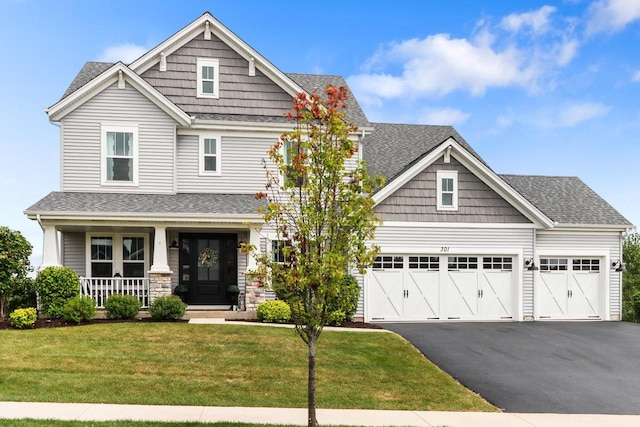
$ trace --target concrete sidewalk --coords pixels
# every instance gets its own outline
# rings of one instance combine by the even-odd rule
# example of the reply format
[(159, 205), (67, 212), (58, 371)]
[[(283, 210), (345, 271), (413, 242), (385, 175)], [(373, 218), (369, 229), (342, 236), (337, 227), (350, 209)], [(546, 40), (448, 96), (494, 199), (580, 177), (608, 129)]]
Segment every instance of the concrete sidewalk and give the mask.
[[(306, 409), (185, 406), (91, 404), (32, 402), (0, 402), (0, 419), (50, 419), (84, 421), (131, 420), (142, 421), (195, 422), (232, 422), (307, 425)], [(384, 426), (510, 427), (640, 427), (640, 416), (614, 415), (525, 414), (507, 413), (476, 413), (409, 411), (349, 410), (318, 409), (318, 422), (322, 425)]]

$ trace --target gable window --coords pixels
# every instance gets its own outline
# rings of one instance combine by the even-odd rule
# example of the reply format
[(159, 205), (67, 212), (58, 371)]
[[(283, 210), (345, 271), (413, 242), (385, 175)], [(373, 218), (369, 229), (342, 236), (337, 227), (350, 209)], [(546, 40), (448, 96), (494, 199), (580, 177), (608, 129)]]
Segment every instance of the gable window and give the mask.
[(102, 182), (106, 184), (137, 184), (137, 155), (138, 133), (136, 127), (120, 126), (111, 126), (107, 125), (102, 127)]
[(221, 173), (220, 155), (221, 147), (221, 138), (217, 135), (200, 135), (199, 150), (199, 154), (200, 174), (205, 175), (220, 175)]
[(217, 59), (197, 58), (197, 97), (206, 98), (219, 98), (219, 62)]
[(457, 171), (436, 171), (437, 187), (437, 210), (451, 210), (453, 211), (458, 209), (458, 176)]

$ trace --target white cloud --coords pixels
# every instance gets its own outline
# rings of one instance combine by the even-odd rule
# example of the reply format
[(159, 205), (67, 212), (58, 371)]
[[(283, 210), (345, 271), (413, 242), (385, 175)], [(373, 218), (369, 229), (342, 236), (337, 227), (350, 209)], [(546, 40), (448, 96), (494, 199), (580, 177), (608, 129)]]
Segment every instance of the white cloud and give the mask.
[(640, 82), (640, 70), (639, 70), (632, 74), (631, 79), (632, 82)]
[(568, 18), (555, 21), (559, 24), (554, 27), (550, 16), (556, 11), (555, 7), (545, 6), (535, 11), (507, 16), (498, 26), (491, 26), (490, 20), (480, 20), (467, 38), (454, 38), (448, 34), (437, 34), (391, 43), (379, 49), (365, 62), (361, 73), (350, 76), (347, 81), (364, 106), (381, 106), (386, 100), (403, 98), (410, 99), (444, 96), (456, 91), (468, 92), (473, 96), (481, 96), (488, 90), (498, 88), (521, 88), (531, 93), (554, 86), (557, 69), (568, 65), (577, 56), (580, 44), (573, 34), (575, 20)]
[(576, 39), (572, 39), (563, 42), (556, 47), (556, 51), (554, 52), (556, 59), (556, 63), (560, 66), (564, 66), (568, 64), (576, 55), (578, 50), (579, 44)]
[(593, 102), (586, 102), (582, 103), (575, 103), (567, 106), (560, 110), (558, 117), (558, 125), (562, 127), (571, 127), (576, 125), (581, 122), (605, 116), (608, 114), (612, 107)]
[(428, 110), (420, 114), (419, 123), (423, 124), (444, 125), (454, 125), (465, 122), (470, 116), (470, 114), (457, 109), (447, 108), (436, 110)]
[(537, 126), (548, 128), (570, 128), (587, 121), (601, 118), (607, 115), (612, 109), (612, 107), (600, 103), (589, 101), (577, 102), (569, 103), (540, 112), (531, 114), (529, 118), (525, 120)]
[(116, 45), (108, 47), (96, 58), (97, 61), (104, 62), (116, 62), (121, 61), (126, 64), (131, 63), (142, 55), (147, 52), (147, 48), (138, 45), (125, 43), (125, 44)]
[(352, 76), (348, 79), (349, 84), (358, 95), (371, 102), (381, 98), (414, 97), (429, 95), (445, 95), (457, 89), (467, 90), (473, 95), (482, 95), (488, 88), (495, 87), (519, 86), (528, 87), (533, 83), (537, 75), (535, 67), (527, 65), (525, 58), (516, 48), (508, 46), (499, 52), (486, 44), (487, 37), (480, 38), (478, 43), (473, 43), (465, 39), (453, 39), (447, 34), (430, 35), (424, 39), (413, 39), (393, 44), (385, 51), (378, 51), (368, 63), (371, 67), (390, 65), (395, 62), (400, 62), (402, 66), (402, 75), (394, 75), (387, 73), (365, 73)]
[(587, 14), (586, 33), (590, 35), (601, 33), (612, 33), (620, 31), (632, 22), (640, 19), (640, 0), (599, 0), (590, 6)]
[(534, 11), (518, 14), (511, 14), (503, 18), (500, 25), (506, 29), (513, 32), (517, 32), (526, 28), (530, 28), (533, 33), (543, 33), (549, 30), (550, 15), (557, 10), (555, 7), (545, 5), (539, 9)]

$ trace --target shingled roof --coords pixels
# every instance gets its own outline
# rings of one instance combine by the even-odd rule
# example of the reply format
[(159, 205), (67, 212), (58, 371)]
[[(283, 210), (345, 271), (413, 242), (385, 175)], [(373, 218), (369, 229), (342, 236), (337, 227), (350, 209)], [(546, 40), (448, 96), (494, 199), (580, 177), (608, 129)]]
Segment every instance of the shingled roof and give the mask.
[[(287, 76), (309, 93), (316, 91), (321, 91), (329, 84), (336, 86), (346, 86), (349, 93), (349, 99), (348, 103), (349, 107), (346, 112), (346, 119), (356, 124), (360, 127), (369, 127), (370, 123), (348, 86), (343, 76), (331, 75), (288, 73)], [(61, 100), (70, 95), (113, 66), (115, 63), (99, 62), (91, 62), (86, 62), (62, 96)], [(227, 114), (195, 114), (196, 118), (206, 120), (256, 121), (255, 122), (284, 123), (288, 121), (281, 116), (247, 116), (243, 115), (239, 116)]]
[(224, 215), (257, 215), (257, 209), (265, 202), (255, 199), (254, 194), (209, 194), (197, 193), (163, 194), (100, 193), (75, 192), (52, 192), (24, 211), (28, 216), (46, 212), (47, 214), (62, 213), (103, 213), (136, 214), (140, 213), (149, 214), (201, 214)]
[(498, 175), (505, 181), (552, 220), (559, 224), (576, 225), (610, 225), (633, 226), (630, 222), (582, 181), (578, 177), (555, 176), (509, 175)]
[(367, 164), (370, 174), (384, 176), (387, 185), (439, 145), (451, 137), (481, 162), (488, 167), (484, 161), (454, 128), (449, 126), (377, 123), (371, 123), (374, 129), (373, 133), (364, 140), (364, 159)]
[(286, 75), (303, 88), (306, 92), (311, 93), (315, 91), (321, 93), (328, 84), (338, 87), (343, 86), (347, 88), (349, 97), (347, 101), (348, 107), (345, 113), (346, 119), (356, 124), (360, 127), (367, 127), (371, 126), (367, 118), (345, 80), (342, 76), (334, 75), (304, 74), (288, 73)]

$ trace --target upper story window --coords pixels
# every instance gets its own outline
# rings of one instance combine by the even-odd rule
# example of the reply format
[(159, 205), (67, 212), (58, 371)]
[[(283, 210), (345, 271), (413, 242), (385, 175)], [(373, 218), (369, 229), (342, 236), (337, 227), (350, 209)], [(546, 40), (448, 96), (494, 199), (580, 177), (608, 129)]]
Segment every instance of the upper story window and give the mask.
[(106, 184), (137, 184), (137, 168), (138, 134), (137, 127), (102, 125), (102, 181)]
[(303, 150), (300, 146), (290, 141), (284, 141), (283, 146), (283, 152), (285, 164), (287, 165), (287, 173), (283, 177), (283, 181), (284, 185), (293, 185), (296, 187), (302, 187), (305, 183), (305, 177), (301, 173), (294, 170), (292, 165), (293, 163), (294, 157), (300, 155)]
[(201, 175), (221, 175), (221, 139), (219, 135), (201, 135), (199, 139), (199, 167)]
[(217, 59), (197, 58), (197, 97), (206, 98), (219, 98), (219, 62)]
[(457, 171), (436, 171), (437, 187), (437, 210), (451, 210), (453, 211), (458, 209), (458, 176)]

